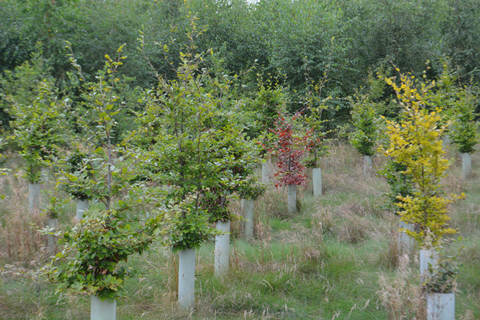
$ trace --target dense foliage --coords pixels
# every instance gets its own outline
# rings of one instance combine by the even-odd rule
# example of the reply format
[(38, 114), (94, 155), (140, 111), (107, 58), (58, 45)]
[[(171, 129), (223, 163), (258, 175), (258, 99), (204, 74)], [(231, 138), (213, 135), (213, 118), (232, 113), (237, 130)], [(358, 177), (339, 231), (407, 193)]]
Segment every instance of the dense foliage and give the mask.
[[(146, 111), (138, 118), (141, 126), (134, 139), (141, 149), (140, 153), (152, 164), (145, 174), (149, 179), (169, 187), (167, 194), (167, 200), (177, 204), (190, 199), (183, 208), (182, 215), (174, 223), (169, 243), (177, 250), (197, 247), (203, 242), (211, 238), (215, 231), (210, 228), (207, 222), (228, 221), (234, 218), (228, 207), (229, 198), (236, 192), (254, 199), (264, 190), (254, 179), (249, 177), (258, 161), (256, 144), (247, 138), (239, 121), (238, 102), (232, 98), (230, 82), (211, 74), (211, 70), (205, 67), (205, 57), (214, 52), (198, 53), (196, 43), (203, 30), (198, 28), (192, 15), (190, 29), (187, 35), (190, 42), (181, 48), (180, 55), (181, 62), (177, 67), (173, 61), (168, 62), (176, 69), (176, 79), (169, 80), (157, 73), (158, 85), (155, 90), (151, 90), (146, 99)], [(163, 48), (166, 55), (170, 51), (170, 47), (164, 43)], [(141, 41), (142, 50), (149, 47)]]
[(20, 149), (20, 154), (24, 159), (26, 163), (24, 176), (32, 183), (39, 183), (41, 179), (41, 170), (56, 160), (60, 149), (65, 142), (68, 135), (68, 128), (65, 124), (67, 111), (68, 99), (61, 101), (53, 79), (43, 72), (43, 60), (40, 53), (36, 53), (30, 62), (26, 62), (15, 69), (15, 73), (7, 72), (5, 78), (0, 78), (0, 82), (5, 89), (5, 99), (9, 105), (9, 113), (13, 119), (10, 124), (14, 131), (10, 137)]
[[(447, 214), (447, 205), (457, 199), (465, 196), (452, 195), (448, 199), (444, 194), (441, 179), (445, 177), (449, 162), (446, 158), (442, 143), (439, 137), (443, 134), (445, 127), (441, 125), (441, 107), (436, 107), (432, 110), (426, 109), (426, 93), (434, 88), (434, 83), (416, 83), (413, 76), (400, 74), (401, 84), (397, 85), (393, 82), (393, 78), (386, 78), (387, 83), (392, 86), (396, 93), (398, 100), (404, 111), (400, 122), (388, 121), (387, 131), (389, 142), (384, 151), (385, 155), (393, 158), (396, 163), (405, 167), (400, 173), (410, 177), (413, 188), (412, 195), (398, 196), (400, 201), (397, 205), (403, 210), (399, 212), (403, 221), (412, 224), (418, 224), (419, 230), (405, 231), (422, 245), (429, 246), (436, 246), (445, 234), (453, 234), (457, 231), (447, 225), (450, 218)], [(427, 236), (432, 240), (427, 243)]]
[(440, 106), (444, 111), (444, 115), (443, 123), (450, 123), (447, 134), (451, 138), (455, 145), (457, 150), (462, 153), (473, 153), (478, 140), (476, 117), (477, 115), (476, 110), (479, 103), (478, 96), (478, 88), (471, 84), (466, 85), (460, 81), (459, 70), (452, 70), (451, 61), (446, 61), (443, 65), (443, 70), (436, 83), (436, 90), (429, 92), (426, 97), (430, 105)]
[[(312, 1), (265, 0), (254, 3), (242, 0), (225, 1), (199, 0), (138, 1), (124, 0), (95, 1), (91, 0), (27, 0), (23, 1), (5, 0), (0, 3), (0, 70), (12, 70), (30, 58), (36, 43), (40, 41), (44, 56), (53, 76), (61, 86), (69, 85), (70, 80), (64, 73), (72, 68), (65, 59), (64, 41), (69, 40), (76, 48), (78, 62), (82, 65), (86, 79), (91, 80), (102, 66), (98, 58), (125, 43), (124, 54), (129, 56), (128, 65), (121, 74), (135, 79), (127, 87), (131, 92), (137, 85), (146, 89), (155, 83), (150, 69), (137, 49), (138, 30), (142, 30), (147, 43), (161, 42), (169, 44), (168, 58), (178, 65), (180, 47), (189, 41), (184, 32), (189, 23), (187, 16), (189, 11), (196, 12), (199, 19), (198, 24), (207, 26), (204, 36), (196, 42), (201, 53), (211, 48), (224, 58), (226, 72), (239, 74), (253, 66), (261, 73), (283, 74), (289, 111), (295, 111), (303, 107), (299, 98), (307, 95), (309, 85), (305, 75), (316, 81), (328, 70), (330, 79), (325, 83), (324, 96), (345, 98), (362, 85), (368, 70), (386, 62), (393, 61), (399, 68), (413, 71), (417, 76), (421, 74), (428, 59), (432, 67), (427, 76), (434, 77), (442, 72), (442, 57), (449, 55), (454, 67), (459, 69), (459, 80), (464, 82), (473, 77), (474, 83), (479, 81), (480, 19), (480, 0), (442, 0), (388, 1), (361, 0), (355, 1)], [(333, 120), (328, 123), (328, 130), (349, 118), (349, 104), (343, 100), (332, 100), (322, 118)], [(165, 60), (162, 48), (153, 45), (145, 48), (155, 70), (168, 79), (176, 78), (176, 73)], [(259, 90), (258, 82), (255, 78), (239, 87), (240, 91), (249, 95)], [(5, 127), (6, 114), (0, 112)]]
[(380, 172), (387, 182), (390, 188), (390, 192), (385, 195), (389, 198), (388, 208), (389, 206), (396, 215), (402, 210), (397, 206), (402, 202), (401, 198), (405, 198), (408, 196), (413, 196), (413, 185), (411, 180), (411, 176), (404, 173), (406, 166), (399, 163), (392, 159), (391, 159), (385, 163)]
[[(255, 2), (243, 0), (102, 0), (5, 0), (0, 2), (0, 107), (1, 133), (12, 138), (10, 148), (17, 149), (26, 162), (26, 178), (39, 183), (41, 168), (55, 163), (56, 183), (75, 198), (92, 200), (93, 206), (73, 228), (55, 234), (60, 240), (61, 250), (43, 270), (52, 281), (59, 283), (57, 289), (112, 299), (121, 296), (125, 280), (135, 272), (126, 266), (128, 256), (145, 252), (156, 239), (178, 250), (196, 247), (220, 233), (210, 228), (214, 222), (236, 219), (228, 200), (236, 196), (256, 201), (267, 189), (251, 176), (268, 149), (278, 163), (277, 186), (305, 184), (304, 166), (317, 167), (326, 151), (324, 139), (332, 136), (336, 128), (353, 117), (352, 144), (363, 154), (372, 156), (380, 129), (379, 115), (389, 118), (389, 141), (384, 153), (391, 158), (384, 174), (392, 188), (390, 195), (404, 221), (418, 225), (419, 229), (407, 232), (422, 244), (436, 245), (444, 235), (457, 232), (448, 226), (447, 205), (462, 196), (445, 196), (441, 182), (449, 165), (439, 138), (450, 124), (449, 134), (462, 152), (471, 152), (478, 139), (475, 120), (478, 104), (476, 83), (480, 80), (479, 0), (416, 0), (412, 1), (338, 0), (315, 1), (263, 0)], [(360, 217), (346, 228), (346, 239), (367, 239), (368, 221)], [(44, 213), (56, 219), (64, 210), (56, 192)], [(316, 266), (326, 251), (324, 245), (305, 253), (309, 264)], [(411, 70), (411, 74), (393, 80), (388, 64)], [(442, 69), (443, 59), (448, 55), (455, 70), (454, 76)], [(324, 217), (317, 224), (315, 243), (323, 239)], [(263, 221), (257, 229), (264, 263)], [(362, 88), (368, 72), (369, 92), (365, 94)], [(423, 72), (424, 85), (412, 80)], [(269, 284), (273, 294), (275, 284), (264, 280), (254, 282)], [(116, 57), (98, 58), (116, 50)], [(372, 70), (379, 70), (378, 77), (372, 78)], [(442, 264), (445, 273), (453, 268)], [(335, 228), (333, 221), (325, 230)], [(438, 115), (442, 108), (447, 116)]]
[(284, 114), (279, 114), (275, 124), (275, 128), (269, 130), (274, 134), (272, 147), (269, 151), (277, 160), (278, 171), (274, 175), (277, 179), (276, 186), (293, 185), (302, 185), (306, 183), (306, 176), (304, 172), (305, 167), (302, 161), (305, 154), (311, 148), (311, 139), (312, 131), (311, 129), (304, 132), (297, 132), (295, 129), (295, 122), (301, 117), (301, 113), (297, 111), (291, 118), (287, 118)]
[[(115, 93), (117, 84), (120, 80), (117, 76), (117, 71), (125, 57), (121, 55), (122, 47), (117, 50), (117, 57), (113, 59), (106, 55), (105, 68), (97, 73), (96, 82), (86, 82), (73, 54), (70, 59), (79, 70), (80, 77), (84, 83), (83, 92), (84, 101), (83, 106), (85, 114), (77, 114), (77, 122), (83, 129), (83, 141), (90, 150), (90, 154), (74, 164), (79, 170), (62, 170), (63, 178), (58, 183), (69, 186), (68, 190), (75, 190), (75, 194), (89, 197), (103, 203), (103, 206), (88, 210), (73, 229), (59, 234), (62, 249), (43, 270), (51, 281), (58, 282), (57, 291), (69, 290), (79, 293), (112, 299), (122, 295), (123, 283), (134, 272), (120, 264), (127, 261), (129, 255), (144, 252), (155, 238), (158, 229), (169, 213), (175, 212), (175, 208), (157, 205), (163, 199), (161, 190), (151, 185), (148, 189), (143, 182), (130, 183), (141, 163), (136, 155), (123, 147), (112, 143), (112, 133), (115, 129), (116, 123), (114, 116), (118, 114), (121, 106)], [(75, 150), (69, 159), (76, 158)], [(95, 170), (94, 177), (88, 174)]]
[(379, 113), (375, 104), (369, 101), (364, 97), (355, 97), (358, 99), (352, 103), (352, 109), (351, 113), (352, 117), (352, 122), (355, 128), (355, 130), (349, 136), (351, 144), (363, 155), (372, 156), (375, 152), (376, 148), (375, 147), (376, 142), (379, 135), (380, 121)]

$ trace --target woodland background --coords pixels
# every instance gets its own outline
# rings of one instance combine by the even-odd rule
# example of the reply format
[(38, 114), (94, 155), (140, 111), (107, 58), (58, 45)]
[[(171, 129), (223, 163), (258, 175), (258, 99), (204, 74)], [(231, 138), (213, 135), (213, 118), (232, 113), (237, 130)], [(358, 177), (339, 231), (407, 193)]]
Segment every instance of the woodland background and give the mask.
[[(238, 85), (238, 94), (249, 96), (259, 90), (258, 81), (275, 78), (270, 84), (283, 86), (287, 93), (289, 112), (302, 108), (301, 100), (311, 82), (327, 77), (322, 95), (337, 98), (329, 102), (332, 107), (325, 114), (332, 128), (349, 119), (349, 103), (344, 99), (363, 86), (369, 71), (375, 71), (381, 65), (391, 66), (392, 62), (404, 72), (411, 71), (418, 77), (429, 65), (427, 76), (433, 79), (441, 73), (443, 60), (448, 58), (464, 83), (480, 81), (480, 0), (416, 0), (412, 1), (340, 0), (311, 1), (263, 0), (252, 4), (242, 0), (217, 1), (203, 0), (166, 0), (162, 1), (132, 0), (101, 1), (89, 0), (24, 0), (5, 0), (0, 3), (0, 71), (11, 70), (30, 58), (39, 41), (46, 62), (45, 66), (58, 83), (66, 88), (73, 84), (68, 73), (74, 70), (66, 56), (65, 40), (71, 41), (77, 59), (87, 79), (93, 79), (96, 70), (102, 69), (104, 55), (113, 53), (121, 44), (126, 44), (123, 51), (128, 57), (120, 73), (130, 78), (130, 86), (124, 90), (124, 100), (135, 102), (129, 107), (141, 111), (142, 105), (136, 102), (142, 90), (154, 86), (157, 81), (139, 49), (139, 31), (142, 31), (146, 44), (145, 52), (158, 72), (168, 78), (174, 77), (175, 73), (164, 57), (163, 44), (169, 45), (168, 58), (176, 66), (179, 61), (179, 49), (187, 42), (186, 33), (189, 24), (188, 11), (195, 13), (198, 27), (206, 27), (205, 34), (197, 39), (198, 52), (203, 52), (211, 48), (217, 57), (216, 69), (227, 76), (242, 75), (242, 85)], [(4, 129), (8, 128), (9, 115), (4, 111), (5, 103), (1, 103), (0, 118)], [(393, 92), (386, 91), (384, 96), (390, 96)], [(71, 87), (68, 94), (75, 94)]]

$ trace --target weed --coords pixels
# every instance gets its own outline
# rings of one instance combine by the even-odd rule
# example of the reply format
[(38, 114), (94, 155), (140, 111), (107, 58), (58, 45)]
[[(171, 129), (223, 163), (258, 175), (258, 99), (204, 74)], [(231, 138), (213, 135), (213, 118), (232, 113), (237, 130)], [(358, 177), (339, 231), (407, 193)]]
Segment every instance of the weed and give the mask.
[(408, 256), (403, 256), (399, 263), (399, 267), (394, 276), (390, 277), (382, 274), (379, 278), (379, 282), (380, 288), (377, 292), (382, 305), (387, 312), (390, 320), (410, 319), (415, 320), (422, 320), (426, 319), (425, 314), (425, 299), (421, 284), (417, 279), (413, 278), (412, 270), (410, 269)]
[(20, 264), (20, 266), (37, 266), (41, 264), (48, 255), (46, 248), (45, 237), (40, 234), (37, 229), (45, 224), (46, 218), (40, 215), (38, 210), (34, 211), (32, 216), (27, 210), (27, 189), (25, 185), (18, 181), (17, 177), (9, 176), (2, 176), (0, 182), (0, 192), (4, 197), (1, 205), (3, 213), (0, 229), (0, 250), (1, 254), (8, 262), (13, 263)]

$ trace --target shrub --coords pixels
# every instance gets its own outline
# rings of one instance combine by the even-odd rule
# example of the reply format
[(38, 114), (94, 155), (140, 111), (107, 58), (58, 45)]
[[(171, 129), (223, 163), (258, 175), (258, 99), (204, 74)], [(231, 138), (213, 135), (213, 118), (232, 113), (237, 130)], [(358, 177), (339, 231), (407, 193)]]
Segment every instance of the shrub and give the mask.
[(301, 161), (304, 153), (310, 149), (309, 141), (312, 133), (312, 129), (300, 134), (295, 134), (294, 129), (294, 122), (302, 115), (297, 111), (289, 121), (286, 116), (279, 113), (277, 120), (275, 122), (275, 129), (270, 129), (275, 136), (272, 148), (268, 151), (278, 159), (277, 163), (279, 170), (274, 176), (278, 178), (276, 186), (291, 185), (301, 185), (306, 183), (306, 175), (303, 174), (304, 166)]
[[(88, 295), (94, 295), (102, 299), (113, 299), (122, 295), (122, 290), (125, 279), (133, 274), (133, 271), (121, 265), (131, 254), (144, 252), (157, 236), (157, 232), (166, 216), (175, 209), (165, 206), (155, 208), (154, 204), (163, 199), (157, 188), (151, 187), (147, 188), (141, 183), (131, 185), (127, 184), (135, 174), (135, 168), (139, 165), (136, 154), (122, 148), (122, 157), (118, 156), (120, 148), (112, 144), (112, 134), (116, 124), (114, 117), (120, 111), (115, 92), (115, 85), (119, 80), (115, 73), (125, 57), (121, 56), (122, 47), (119, 47), (115, 61), (106, 55), (105, 69), (97, 74), (97, 82), (85, 83), (85, 100), (84, 107), (93, 115), (94, 123), (88, 123), (84, 117), (78, 117), (78, 123), (83, 126), (88, 141), (92, 141), (96, 144), (93, 152), (98, 162), (98, 176), (85, 186), (79, 179), (85, 172), (78, 170), (72, 173), (66, 173), (67, 182), (78, 187), (82, 194), (95, 193), (98, 200), (104, 203), (105, 208), (98, 211), (90, 210), (85, 213), (84, 217), (72, 230), (60, 234), (59, 244), (63, 246), (61, 251), (43, 269), (44, 274), (53, 282), (58, 282), (57, 292), (67, 290)], [(153, 209), (146, 212), (138, 209), (143, 207), (149, 203)], [(73, 54), (70, 59), (75, 62)]]
[(10, 105), (9, 113), (13, 119), (10, 124), (13, 129), (13, 133), (10, 138), (20, 147), (20, 155), (26, 160), (26, 169), (25, 178), (32, 183), (39, 183), (41, 179), (41, 169), (49, 165), (58, 156), (60, 147), (65, 141), (69, 130), (66, 125), (66, 110), (64, 106), (64, 102), (60, 101), (58, 92), (55, 87), (52, 79), (46, 77), (43, 73), (43, 59), (40, 51), (33, 55), (31, 62), (26, 62), (15, 69), (15, 73), (7, 72), (7, 78), (1, 80), (3, 86), (7, 87), (7, 93), (6, 98)]
[(413, 195), (398, 196), (399, 201), (398, 206), (403, 210), (399, 212), (402, 220), (412, 224), (418, 224), (420, 228), (416, 231), (404, 230), (423, 246), (426, 235), (431, 234), (434, 247), (445, 234), (453, 234), (457, 231), (446, 226), (450, 219), (447, 214), (447, 205), (457, 199), (465, 197), (452, 195), (451, 199), (444, 196), (442, 188), (441, 179), (445, 177), (449, 162), (445, 157), (445, 152), (442, 147), (442, 141), (438, 138), (444, 133), (445, 127), (440, 126), (441, 114), (441, 107), (436, 107), (432, 110), (428, 110), (426, 106), (426, 93), (434, 88), (434, 83), (421, 84), (420, 89), (415, 88), (414, 76), (400, 74), (400, 86), (396, 85), (392, 78), (386, 78), (387, 83), (392, 86), (396, 93), (399, 102), (403, 109), (403, 118), (399, 124), (388, 120), (387, 133), (390, 139), (389, 143), (383, 151), (386, 156), (392, 157), (395, 162), (405, 167), (400, 173), (410, 176), (414, 188)]
[[(263, 188), (252, 179), (247, 179), (258, 161), (256, 157), (257, 149), (254, 143), (246, 137), (241, 124), (236, 121), (235, 114), (229, 108), (231, 95), (229, 82), (211, 76), (211, 70), (204, 67), (205, 56), (212, 52), (196, 53), (196, 39), (205, 31), (197, 29), (193, 15), (191, 21), (191, 30), (187, 35), (191, 43), (181, 49), (180, 65), (175, 67), (171, 64), (176, 71), (176, 80), (168, 80), (157, 73), (158, 86), (147, 98), (147, 107), (145, 112), (139, 119), (143, 129), (136, 133), (143, 141), (150, 141), (150, 144), (141, 143), (141, 154), (152, 166), (147, 178), (170, 187), (166, 198), (174, 204), (183, 203), (190, 199), (180, 216), (172, 221), (173, 224), (170, 243), (176, 251), (196, 247), (218, 232), (209, 227), (208, 222), (224, 221), (235, 218), (228, 209), (228, 199), (236, 192), (256, 198)], [(164, 45), (165, 54), (170, 50), (168, 46)], [(141, 45), (143, 49), (146, 44), (142, 40)]]

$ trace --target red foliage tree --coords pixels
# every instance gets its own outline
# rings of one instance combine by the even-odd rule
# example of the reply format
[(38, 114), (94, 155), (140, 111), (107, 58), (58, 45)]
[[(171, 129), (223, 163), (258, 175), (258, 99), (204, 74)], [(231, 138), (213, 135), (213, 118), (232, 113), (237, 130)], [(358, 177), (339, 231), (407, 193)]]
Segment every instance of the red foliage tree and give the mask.
[(296, 112), (289, 122), (284, 114), (278, 113), (279, 117), (275, 122), (275, 129), (269, 129), (275, 136), (272, 149), (268, 151), (278, 159), (277, 164), (279, 171), (274, 176), (278, 179), (276, 185), (278, 187), (285, 185), (302, 185), (306, 183), (306, 176), (303, 172), (305, 168), (301, 161), (302, 158), (305, 152), (309, 151), (311, 144), (311, 139), (312, 131), (311, 129), (300, 135), (295, 135), (293, 123), (301, 116), (301, 112)]

